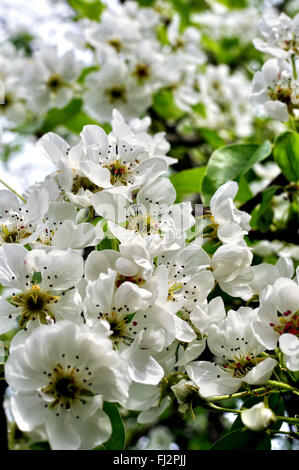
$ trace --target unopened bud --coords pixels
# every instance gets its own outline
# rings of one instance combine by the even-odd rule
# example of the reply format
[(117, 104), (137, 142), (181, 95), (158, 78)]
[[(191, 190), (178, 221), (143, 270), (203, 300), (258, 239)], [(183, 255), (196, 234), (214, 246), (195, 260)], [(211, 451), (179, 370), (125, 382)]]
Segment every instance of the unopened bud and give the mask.
[(267, 428), (272, 422), (276, 420), (275, 416), (271, 409), (267, 408), (263, 402), (260, 402), (252, 407), (241, 412), (241, 418), (244, 425), (249, 429), (255, 431), (261, 431)]
[(171, 387), (172, 390), (177, 399), (180, 404), (191, 402), (193, 397), (194, 397), (194, 392), (196, 392), (197, 388), (193, 383), (193, 382), (182, 379), (181, 381)]

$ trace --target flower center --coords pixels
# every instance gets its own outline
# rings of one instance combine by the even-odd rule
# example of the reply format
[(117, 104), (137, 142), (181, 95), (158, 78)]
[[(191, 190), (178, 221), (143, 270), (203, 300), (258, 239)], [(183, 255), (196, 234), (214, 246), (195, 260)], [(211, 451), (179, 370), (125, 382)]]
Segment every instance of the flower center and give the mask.
[(275, 89), (270, 88), (268, 95), (270, 99), (275, 101), (277, 100), (282, 102), (286, 104), (287, 106), (291, 104), (292, 100), (291, 102), (292, 91), (290, 87), (291, 86), (286, 86), (280, 85), (278, 84)]
[[(125, 315), (119, 311), (114, 310), (109, 313), (98, 313), (98, 319), (105, 320), (109, 323), (112, 334), (108, 337), (113, 343), (116, 348), (120, 345), (118, 344), (122, 342), (128, 345), (132, 343), (132, 339), (129, 334), (129, 326), (128, 328), (129, 319), (128, 315)], [(123, 310), (122, 308), (118, 310)]]
[(142, 80), (150, 77), (150, 69), (148, 65), (143, 63), (139, 63), (141, 64), (137, 64), (133, 73), (133, 75)]
[(139, 276), (126, 276), (119, 274), (118, 274), (115, 284), (117, 288), (121, 286), (124, 282), (131, 282), (138, 285), (141, 285), (145, 283), (144, 279), (143, 279)]
[(61, 80), (60, 76), (56, 74), (53, 74), (49, 79), (47, 83), (47, 87), (50, 88), (51, 91), (55, 92), (57, 91), (59, 87), (63, 85), (63, 83)]
[(159, 229), (158, 224), (152, 219), (150, 215), (138, 215), (134, 217), (127, 221), (127, 228), (128, 230), (132, 230), (139, 233), (143, 236), (151, 235), (152, 234), (157, 233), (161, 233)]
[(58, 296), (54, 296), (40, 289), (39, 285), (34, 285), (25, 292), (17, 295), (13, 295), (11, 299), (12, 303), (21, 308), (21, 317), (19, 321), (19, 327), (25, 327), (27, 323), (31, 320), (36, 320), (38, 317), (42, 324), (48, 324), (50, 319), (55, 320), (53, 313), (49, 309), (49, 304), (53, 303), (58, 301), (59, 297)]
[(122, 86), (115, 86), (106, 90), (106, 94), (108, 95), (109, 99), (110, 102), (112, 103), (116, 101), (121, 101), (126, 102), (126, 89)]
[(119, 39), (117, 38), (113, 38), (109, 40), (108, 43), (110, 45), (119, 53), (121, 51), (122, 47), (122, 45)]
[(71, 192), (76, 195), (82, 187), (83, 190), (88, 190), (93, 193), (94, 193), (98, 192), (102, 190), (102, 188), (100, 188), (86, 177), (84, 176), (76, 175), (73, 180), (73, 184), (72, 187)]
[(278, 45), (281, 48), (285, 51), (290, 51), (291, 49), (294, 53), (298, 54), (299, 50), (298, 46), (298, 42), (294, 33), (292, 33), (292, 35), (293, 37), (289, 39), (285, 39), (279, 42)]
[(251, 370), (260, 362), (264, 360), (263, 358), (259, 358), (255, 357), (253, 354), (251, 355), (235, 357), (235, 361), (229, 362), (229, 364), (222, 366), (225, 369), (230, 372), (233, 377), (235, 377), (240, 378), (245, 376)]
[(2, 103), (2, 107), (3, 105), (6, 109), (7, 108), (11, 105), (12, 105), (14, 100), (13, 101), (13, 96), (11, 94), (7, 93), (6, 93), (4, 97), (4, 103)]
[(129, 173), (129, 171), (128, 167), (119, 160), (114, 161), (105, 167), (110, 171), (110, 182), (113, 186), (116, 182), (118, 182), (126, 186), (127, 184), (127, 177)]
[(171, 283), (169, 284), (168, 293), (168, 298), (167, 300), (171, 301), (175, 300), (175, 294), (183, 287), (183, 283), (181, 282), (173, 282), (171, 285)]
[(2, 241), (2, 243), (17, 243), (22, 239), (28, 238), (32, 234), (28, 229), (28, 228), (22, 225), (18, 228), (14, 223), (13, 227), (9, 228), (8, 227), (7, 225), (2, 224), (0, 227), (0, 241)]
[[(70, 409), (73, 402), (79, 399), (84, 403), (83, 397), (93, 396), (92, 392), (83, 384), (88, 380), (82, 378), (77, 372), (79, 368), (68, 366), (65, 369), (62, 364), (58, 364), (54, 368), (52, 372), (48, 374), (51, 379), (46, 386), (41, 389), (42, 393), (51, 397), (54, 400), (48, 405), (49, 409), (53, 409), (59, 405), (66, 408), (67, 410)], [(45, 370), (43, 374), (47, 374)]]
[(292, 314), (290, 310), (285, 311), (282, 316), (278, 318), (278, 323), (274, 324), (275, 323), (269, 323), (269, 327), (270, 325), (272, 327), (274, 331), (278, 332), (280, 335), (286, 333), (292, 334), (298, 337), (299, 337), (299, 313), (298, 311)]

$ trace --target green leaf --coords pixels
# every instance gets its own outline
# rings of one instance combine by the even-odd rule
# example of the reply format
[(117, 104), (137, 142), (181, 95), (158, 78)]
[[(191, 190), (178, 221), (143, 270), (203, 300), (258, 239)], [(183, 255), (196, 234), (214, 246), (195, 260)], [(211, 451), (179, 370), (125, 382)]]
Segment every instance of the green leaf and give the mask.
[(82, 70), (78, 78), (78, 82), (80, 83), (84, 83), (86, 76), (87, 76), (91, 73), (99, 70), (99, 66), (93, 65), (88, 67), (87, 67)]
[[(192, 106), (192, 110), (197, 114), (198, 114), (202, 117), (206, 118), (206, 108), (204, 104), (202, 103), (198, 103)], [(210, 129), (206, 128), (204, 128), (202, 129), (206, 129), (210, 131)]]
[(83, 112), (79, 111), (79, 112), (63, 123), (64, 127), (77, 134), (79, 134), (82, 130), (85, 125), (97, 125), (101, 127), (105, 130), (106, 133), (109, 133), (111, 130), (111, 125), (109, 124), (101, 124)]
[(31, 135), (36, 133), (41, 127), (43, 122), (43, 118), (42, 117), (38, 117), (33, 120), (30, 120), (28, 123), (27, 121), (16, 127), (12, 129), (14, 133), (15, 132), (22, 135)]
[(75, 116), (80, 110), (82, 106), (82, 100), (78, 99), (73, 99), (67, 106), (61, 109), (56, 108), (49, 111), (41, 127), (42, 133), (45, 133), (53, 130), (59, 125), (63, 125), (69, 120)]
[(158, 91), (153, 97), (153, 108), (159, 116), (167, 120), (178, 119), (184, 115), (184, 112), (177, 107), (174, 101), (173, 95), (170, 89), (165, 88)]
[(211, 446), (209, 450), (271, 450), (271, 440), (269, 436), (264, 433), (251, 431), (247, 429), (237, 429), (225, 435), (217, 441)]
[(36, 442), (30, 445), (29, 448), (31, 450), (51, 450), (49, 443), (46, 441), (38, 441), (40, 442)]
[(235, 200), (243, 204), (252, 198), (253, 196), (252, 192), (248, 183), (245, 177), (244, 176), (240, 178), (239, 183), (239, 188), (235, 198)]
[(157, 38), (158, 38), (161, 43), (161, 44), (165, 45), (169, 45), (169, 40), (167, 34), (167, 29), (165, 24), (160, 24), (156, 29)]
[(109, 440), (94, 450), (99, 450), (103, 449), (108, 450), (123, 450), (125, 446), (125, 432), (122, 420), (117, 407), (116, 404), (112, 403), (104, 402), (103, 409), (110, 419), (112, 426), (112, 434)]
[(152, 5), (154, 2), (155, 4), (155, 0), (137, 0), (137, 4), (138, 3), (140, 7), (148, 7)]
[(295, 182), (299, 182), (299, 135), (294, 132), (288, 131), (280, 135), (279, 135), (275, 142), (274, 150), (273, 152), (275, 161), (276, 161), (285, 177), (290, 181)]
[(247, 7), (248, 5), (248, 4), (247, 0), (218, 0), (218, 2), (223, 4), (228, 7), (234, 9), (242, 9)]
[(103, 4), (100, 0), (68, 0), (69, 3), (71, 7), (75, 9), (79, 16), (80, 17), (85, 17), (90, 19), (91, 20), (99, 21), (103, 10), (104, 10), (105, 6)]
[(183, 196), (188, 195), (194, 193), (200, 193), (201, 189), (201, 186), (205, 171), (206, 167), (198, 167), (196, 168), (188, 169), (174, 174), (170, 176), (170, 179), (175, 188), (177, 195), (177, 200), (181, 200)]
[(10, 40), (15, 47), (16, 49), (21, 50), (25, 53), (25, 55), (29, 57), (32, 56), (33, 50), (32, 43), (35, 38), (34, 36), (29, 33), (29, 32), (24, 30), (23, 32), (21, 31), (11, 37), (10, 36)]
[(269, 141), (265, 141), (262, 145), (252, 144), (235, 144), (220, 148), (214, 151), (210, 157), (202, 184), (202, 196), (205, 205), (208, 205), (212, 196), (220, 186), (229, 180), (238, 180), (248, 172), (248, 171), (254, 164), (263, 160), (271, 154), (271, 145)]
[[(284, 400), (283, 400), (282, 396), (278, 393), (276, 394), (271, 394), (269, 397), (268, 404), (272, 411), (278, 416), (284, 416), (285, 412)], [(280, 429), (282, 425), (282, 421), (277, 421), (273, 423), (272, 423), (270, 427), (272, 429), (278, 430)]]
[(208, 9), (209, 7), (208, 3), (204, 0), (169, 0), (172, 4), (175, 10), (179, 13), (181, 20), (181, 29), (185, 28), (192, 23), (192, 14), (197, 12), (201, 12)]
[(225, 142), (218, 134), (218, 132), (212, 129), (202, 127), (197, 129), (197, 132), (214, 148), (212, 149), (217, 149), (225, 144)]
[(274, 214), (272, 208), (270, 207), (273, 197), (277, 191), (281, 186), (273, 185), (264, 190), (262, 194), (262, 201), (259, 207), (254, 209), (250, 223), (251, 227), (257, 229), (262, 232), (267, 232), (271, 223), (273, 219)]

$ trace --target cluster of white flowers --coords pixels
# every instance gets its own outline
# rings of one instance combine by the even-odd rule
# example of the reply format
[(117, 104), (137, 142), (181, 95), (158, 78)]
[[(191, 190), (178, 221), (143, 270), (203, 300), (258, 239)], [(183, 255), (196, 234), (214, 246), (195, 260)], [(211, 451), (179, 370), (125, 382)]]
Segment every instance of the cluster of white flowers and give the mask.
[[(209, 212), (194, 216), (191, 202), (175, 203), (176, 193), (166, 173), (175, 160), (167, 156), (169, 146), (163, 134), (150, 135), (147, 130), (149, 118), (127, 122), (115, 109), (112, 121), (112, 130), (108, 135), (97, 125), (84, 126), (78, 143), (70, 148), (67, 142), (54, 133), (48, 133), (39, 140), (38, 147), (57, 167), (57, 171), (47, 176), (44, 181), (28, 188), (21, 200), (8, 190), (0, 191), (0, 282), (5, 288), (0, 303), (0, 334), (14, 333), (5, 367), (5, 377), (10, 389), (9, 410), (19, 429), (25, 432), (43, 433), (53, 449), (91, 449), (106, 441), (111, 434), (111, 423), (103, 408), (104, 402), (115, 402), (127, 409), (139, 411), (138, 422), (154, 421), (175, 399), (183, 410), (193, 400), (234, 393), (244, 386), (251, 387), (268, 383), (277, 364), (273, 351), (280, 347), (288, 371), (299, 371), (299, 288), (291, 261), (281, 257), (275, 266), (266, 264), (252, 266), (252, 253), (244, 239), (250, 229), (250, 216), (236, 207), (234, 201), (238, 188), (237, 182), (229, 181), (219, 188), (211, 199)], [(235, 310), (226, 311), (222, 293), (248, 303)], [(201, 233), (194, 238), (193, 228), (198, 218), (204, 221)], [(218, 240), (217, 248), (211, 253), (205, 249), (206, 240)], [(211, 294), (217, 286), (218, 295)]]
[(85, 27), (84, 32), (87, 42), (92, 45), (99, 62), (102, 64), (100, 70), (89, 74), (86, 83), (88, 88), (84, 95), (85, 105), (90, 114), (102, 122), (110, 120), (112, 109), (116, 106), (128, 119), (139, 115), (149, 107), (152, 102), (152, 95), (158, 90), (165, 87), (171, 88), (177, 106), (184, 111), (190, 111), (190, 106), (199, 102), (193, 83), (196, 66), (204, 62), (205, 57), (200, 48), (200, 33), (196, 28), (188, 27), (180, 34), (180, 21), (179, 16), (175, 15), (167, 28), (167, 45), (163, 46), (157, 37), (157, 26), (161, 20), (158, 14), (152, 9), (139, 9), (135, 3), (127, 2), (116, 12), (105, 11), (102, 16), (100, 24)]
[(1, 109), (4, 113), (7, 119), (15, 123), (20, 123), (24, 121), (26, 114), (25, 104), (23, 99), (21, 86), (20, 83), (20, 78), (24, 69), (25, 58), (23, 54), (16, 50), (14, 46), (8, 43), (5, 43), (0, 46), (0, 55), (1, 71), (0, 75), (1, 93)]
[(200, 102), (204, 105), (205, 111), (203, 115), (193, 113), (192, 118), (195, 125), (201, 127), (207, 127), (219, 131), (219, 135), (227, 139), (227, 134), (234, 135), (241, 137), (247, 137), (252, 133), (253, 125), (252, 107), (248, 99), (251, 91), (251, 86), (250, 81), (244, 72), (240, 70), (231, 73), (229, 66), (224, 63), (219, 65), (207, 65), (203, 73), (198, 73), (196, 78), (198, 85)]
[[(200, 27), (204, 33), (218, 41), (224, 40), (233, 37), (237, 38), (241, 43), (241, 44), (246, 46), (251, 42), (257, 31), (257, 27), (256, 25), (259, 18), (259, 12), (258, 10), (252, 1), (247, 2), (250, 6), (244, 8), (232, 10), (221, 2), (215, 2), (212, 0), (207, 0), (211, 10), (204, 11), (201, 13), (194, 13), (192, 18), (195, 23), (200, 25)], [(260, 8), (262, 2), (258, 2)]]
[[(184, 111), (189, 111), (198, 100), (193, 77), (197, 66), (205, 61), (205, 56), (200, 48), (200, 34), (197, 28), (188, 27), (181, 34), (179, 15), (174, 15), (166, 29), (166, 44), (162, 44), (158, 37), (158, 28), (163, 18), (152, 8), (140, 8), (136, 2), (129, 1), (115, 9), (107, 7), (98, 23), (86, 19), (77, 23), (76, 30), (68, 33), (67, 38), (72, 41), (72, 49), (61, 55), (57, 46), (53, 45), (40, 44), (32, 59), (21, 55), (12, 45), (9, 50), (5, 47), (0, 50), (1, 70), (0, 78), (5, 88), (5, 108), (5, 116), (15, 122), (22, 121), (25, 117), (24, 112), (16, 112), (15, 105), (24, 106), (32, 113), (41, 114), (52, 108), (62, 108), (70, 102), (72, 98), (83, 97), (85, 110), (100, 122), (110, 122), (113, 108), (118, 108), (126, 118), (133, 118), (142, 114), (152, 103), (153, 94), (160, 89), (166, 87), (171, 89), (177, 106)], [(86, 49), (86, 43), (94, 53), (84, 59), (79, 58), (80, 49)], [(91, 73), (83, 72), (83, 80), (80, 75), (87, 67)]]
[(261, 18), (258, 24), (260, 33), (263, 39), (257, 38), (253, 41), (256, 49), (273, 56), (265, 62), (261, 70), (255, 73), (253, 80), (252, 91), (251, 96), (252, 102), (260, 106), (265, 114), (270, 117), (284, 122), (289, 120), (289, 117), (293, 118), (298, 116), (299, 90), (298, 72), (299, 60), (299, 17), (298, 13), (293, 19), (283, 13), (278, 14), (275, 10), (270, 10)]
[[(63, 52), (58, 44), (49, 44), (36, 40), (31, 58), (23, 54), (11, 44), (0, 47), (1, 72), (0, 77), (4, 90), (4, 106), (0, 106), (0, 112), (9, 120), (4, 123), (9, 127), (37, 120), (37, 124), (50, 109), (63, 108), (73, 100), (82, 100), (82, 108), (86, 115), (100, 123), (109, 123), (112, 118), (112, 109), (117, 108), (127, 120), (142, 116), (155, 102), (157, 94), (166, 90), (178, 113), (191, 115), (193, 126), (230, 129), (222, 135), (227, 140), (236, 135), (240, 137), (248, 136), (252, 131), (253, 118), (248, 97), (250, 93), (250, 81), (244, 72), (238, 71), (231, 74), (229, 67), (223, 64), (209, 65), (202, 41), (201, 28), (204, 34), (205, 15), (199, 15), (198, 24), (182, 28), (180, 17), (177, 13), (165, 12), (157, 7), (140, 7), (134, 0), (118, 5), (117, 10), (108, 4), (98, 23), (85, 18), (74, 23), (65, 34), (65, 41), (71, 48)], [(240, 29), (244, 40), (243, 19), (248, 17), (242, 12), (233, 19), (233, 30)], [(198, 103), (203, 110), (202, 115), (193, 109)], [(250, 27), (247, 32), (251, 40), (255, 35)], [(231, 31), (232, 25), (228, 24), (226, 29)], [(216, 13), (211, 13), (214, 21)], [(226, 11), (226, 20), (230, 17)], [(257, 12), (253, 9), (251, 15)]]

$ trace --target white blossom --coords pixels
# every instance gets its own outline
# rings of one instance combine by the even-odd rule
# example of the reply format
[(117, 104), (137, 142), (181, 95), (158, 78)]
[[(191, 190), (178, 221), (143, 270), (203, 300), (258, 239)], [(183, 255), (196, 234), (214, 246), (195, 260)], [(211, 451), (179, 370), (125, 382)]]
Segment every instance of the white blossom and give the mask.
[(10, 355), (5, 367), (5, 378), (14, 393), (11, 399), (11, 410), (18, 427), (23, 431), (31, 431), (44, 423), (52, 450), (92, 449), (108, 439), (112, 431), (110, 420), (102, 409), (103, 401), (123, 401), (127, 397), (129, 383), (124, 365), (119, 355), (113, 351), (110, 341), (102, 336), (94, 337), (86, 326), (79, 326), (69, 321), (61, 321), (50, 327), (40, 326), (21, 344), (11, 350)]

